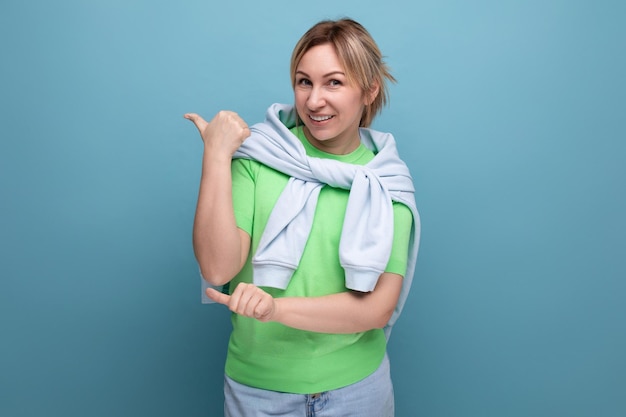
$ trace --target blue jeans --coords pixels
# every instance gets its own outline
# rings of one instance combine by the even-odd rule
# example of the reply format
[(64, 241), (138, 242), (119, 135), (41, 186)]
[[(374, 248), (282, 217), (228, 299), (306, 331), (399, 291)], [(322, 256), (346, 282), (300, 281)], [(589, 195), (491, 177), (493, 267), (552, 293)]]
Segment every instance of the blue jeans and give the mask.
[(334, 390), (315, 394), (296, 394), (276, 392), (250, 387), (236, 382), (226, 376), (224, 388), (225, 400), (225, 417), (264, 417), (268, 416), (299, 417), (394, 417), (394, 396), (390, 373), (389, 361), (386, 354), (383, 362), (373, 374), (354, 384)]

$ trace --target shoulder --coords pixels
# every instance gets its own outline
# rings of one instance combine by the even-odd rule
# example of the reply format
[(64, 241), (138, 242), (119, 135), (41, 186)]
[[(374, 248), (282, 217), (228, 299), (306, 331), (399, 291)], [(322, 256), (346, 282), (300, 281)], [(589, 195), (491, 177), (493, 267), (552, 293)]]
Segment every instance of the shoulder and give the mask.
[(256, 175), (259, 171), (264, 165), (257, 161), (250, 159), (238, 158), (234, 158), (231, 163), (231, 168), (233, 172), (239, 172), (243, 173), (243, 172), (247, 173), (251, 175)]
[(255, 181), (265, 178), (271, 181), (277, 179), (277, 177), (283, 178), (289, 178), (289, 176), (266, 165), (258, 161), (250, 159), (237, 158), (232, 160), (231, 165), (231, 169), (234, 181), (239, 177), (245, 177)]

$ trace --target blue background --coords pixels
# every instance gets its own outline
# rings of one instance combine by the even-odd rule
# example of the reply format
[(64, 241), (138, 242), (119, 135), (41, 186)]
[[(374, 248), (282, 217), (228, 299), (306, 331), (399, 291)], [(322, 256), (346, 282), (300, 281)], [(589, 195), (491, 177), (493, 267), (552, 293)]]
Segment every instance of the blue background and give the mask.
[(390, 351), (399, 417), (574, 416), (613, 417), (626, 415), (626, 196), (626, 5), (619, 1), (362, 1), (274, 2), (2, 0), (0, 7), (0, 416), (221, 416), (223, 359), (230, 325), (225, 307), (200, 304), (200, 283), (191, 248), (191, 230), (200, 171), (202, 144), (193, 126), (181, 116), (192, 110), (209, 118), (220, 109), (237, 110), (250, 124), (261, 120), (270, 102), (292, 102), (288, 70), (291, 49), (305, 30), (320, 19), (348, 15), (362, 22), (376, 38), (399, 82), (391, 90), (392, 101), (374, 127), (393, 132), (414, 176), (423, 224), (422, 244), (414, 286), (404, 313), (391, 336)]

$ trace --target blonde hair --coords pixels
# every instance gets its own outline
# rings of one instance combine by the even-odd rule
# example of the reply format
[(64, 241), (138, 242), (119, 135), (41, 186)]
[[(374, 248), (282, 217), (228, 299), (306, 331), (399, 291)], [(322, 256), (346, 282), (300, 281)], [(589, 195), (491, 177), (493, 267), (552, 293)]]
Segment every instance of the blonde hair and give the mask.
[(290, 69), (292, 87), (295, 87), (295, 74), (301, 59), (307, 51), (318, 45), (329, 44), (333, 46), (340, 62), (345, 70), (348, 81), (360, 87), (364, 94), (368, 95), (378, 87), (378, 94), (365, 106), (360, 123), (360, 127), (369, 127), (376, 116), (388, 101), (387, 81), (396, 82), (395, 78), (391, 74), (374, 39), (362, 25), (351, 19), (346, 18), (335, 21), (329, 20), (321, 21), (309, 29), (297, 43), (292, 53)]

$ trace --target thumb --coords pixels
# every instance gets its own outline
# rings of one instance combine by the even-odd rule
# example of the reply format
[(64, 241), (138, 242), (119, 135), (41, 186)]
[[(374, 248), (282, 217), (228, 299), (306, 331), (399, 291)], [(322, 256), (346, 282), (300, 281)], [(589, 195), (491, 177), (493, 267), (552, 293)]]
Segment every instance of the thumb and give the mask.
[(183, 117), (188, 120), (192, 121), (196, 127), (201, 133), (208, 124), (200, 115), (199, 115), (195, 113), (185, 113)]
[(231, 297), (231, 296), (228, 295), (216, 290), (212, 288), (207, 288), (205, 292), (208, 297), (215, 302), (220, 303), (218, 304), (228, 305), (230, 301)]

